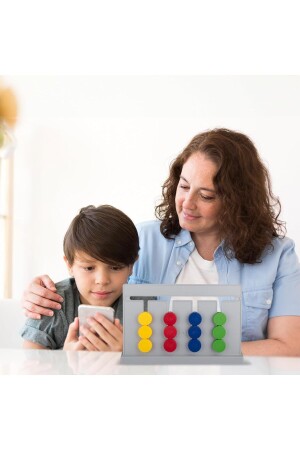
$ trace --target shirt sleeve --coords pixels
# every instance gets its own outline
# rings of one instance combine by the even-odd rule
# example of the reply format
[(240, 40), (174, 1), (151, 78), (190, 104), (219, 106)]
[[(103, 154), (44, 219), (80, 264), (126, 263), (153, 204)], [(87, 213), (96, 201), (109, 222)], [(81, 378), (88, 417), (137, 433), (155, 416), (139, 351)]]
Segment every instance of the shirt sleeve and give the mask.
[(300, 267), (298, 258), (295, 251), (295, 245), (292, 240), (288, 239), (285, 244), (280, 258), (276, 278), (273, 287), (273, 297), (272, 306), (270, 310), (269, 318), (279, 316), (296, 315), (300, 315)]
[(31, 341), (41, 345), (49, 349), (58, 349), (63, 347), (64, 343), (68, 330), (68, 324), (65, 316), (62, 310), (54, 311), (54, 315), (52, 317), (44, 316), (39, 320), (32, 319), (28, 319), (25, 324), (21, 331), (21, 337), (25, 340)]

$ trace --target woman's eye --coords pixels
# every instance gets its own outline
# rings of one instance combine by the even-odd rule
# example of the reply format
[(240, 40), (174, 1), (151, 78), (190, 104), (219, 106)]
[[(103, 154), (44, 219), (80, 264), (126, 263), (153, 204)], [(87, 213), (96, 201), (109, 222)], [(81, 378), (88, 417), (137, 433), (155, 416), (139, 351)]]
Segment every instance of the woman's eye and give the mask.
[(215, 197), (213, 197), (205, 196), (201, 194), (201, 198), (204, 200), (209, 201), (215, 200)]
[(180, 189), (181, 188), (185, 190), (189, 189), (189, 187), (185, 185), (180, 185)]

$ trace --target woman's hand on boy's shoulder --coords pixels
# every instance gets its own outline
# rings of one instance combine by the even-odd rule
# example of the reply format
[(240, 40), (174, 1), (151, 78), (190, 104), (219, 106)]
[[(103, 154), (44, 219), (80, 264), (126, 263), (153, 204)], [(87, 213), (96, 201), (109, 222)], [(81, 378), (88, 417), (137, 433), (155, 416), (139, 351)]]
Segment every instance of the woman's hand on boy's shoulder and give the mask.
[(53, 316), (53, 312), (52, 309), (61, 309), (60, 303), (64, 300), (61, 296), (56, 293), (56, 288), (54, 283), (48, 275), (42, 275), (33, 279), (27, 288), (23, 293), (22, 300), (22, 306), (24, 309), (24, 314), (28, 317), (34, 319), (41, 319), (41, 316)]
[(100, 313), (96, 313), (96, 314), (93, 318), (89, 318), (88, 322), (90, 329), (84, 326), (80, 329), (82, 334), (79, 338), (79, 341), (83, 344), (86, 349), (90, 351), (113, 351), (117, 352), (122, 351), (123, 345), (123, 328), (121, 324), (119, 319), (115, 319), (114, 324)]

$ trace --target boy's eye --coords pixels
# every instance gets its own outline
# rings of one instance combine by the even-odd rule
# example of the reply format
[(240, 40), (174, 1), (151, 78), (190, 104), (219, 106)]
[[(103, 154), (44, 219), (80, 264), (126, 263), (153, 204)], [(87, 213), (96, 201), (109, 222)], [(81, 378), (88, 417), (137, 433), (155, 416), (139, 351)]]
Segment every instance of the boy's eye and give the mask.
[(111, 266), (111, 270), (115, 271), (119, 271), (123, 269), (123, 266)]
[(93, 266), (89, 266), (88, 267), (84, 267), (82, 268), (86, 271), (91, 271), (95, 268)]

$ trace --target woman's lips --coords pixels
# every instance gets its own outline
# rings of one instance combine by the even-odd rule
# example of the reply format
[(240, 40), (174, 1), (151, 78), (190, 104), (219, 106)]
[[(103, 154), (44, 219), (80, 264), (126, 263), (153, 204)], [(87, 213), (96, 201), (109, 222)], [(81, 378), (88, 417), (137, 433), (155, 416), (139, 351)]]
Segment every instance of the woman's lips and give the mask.
[(189, 214), (183, 211), (183, 215), (184, 219), (189, 220), (195, 220), (200, 218), (200, 216), (197, 216)]

